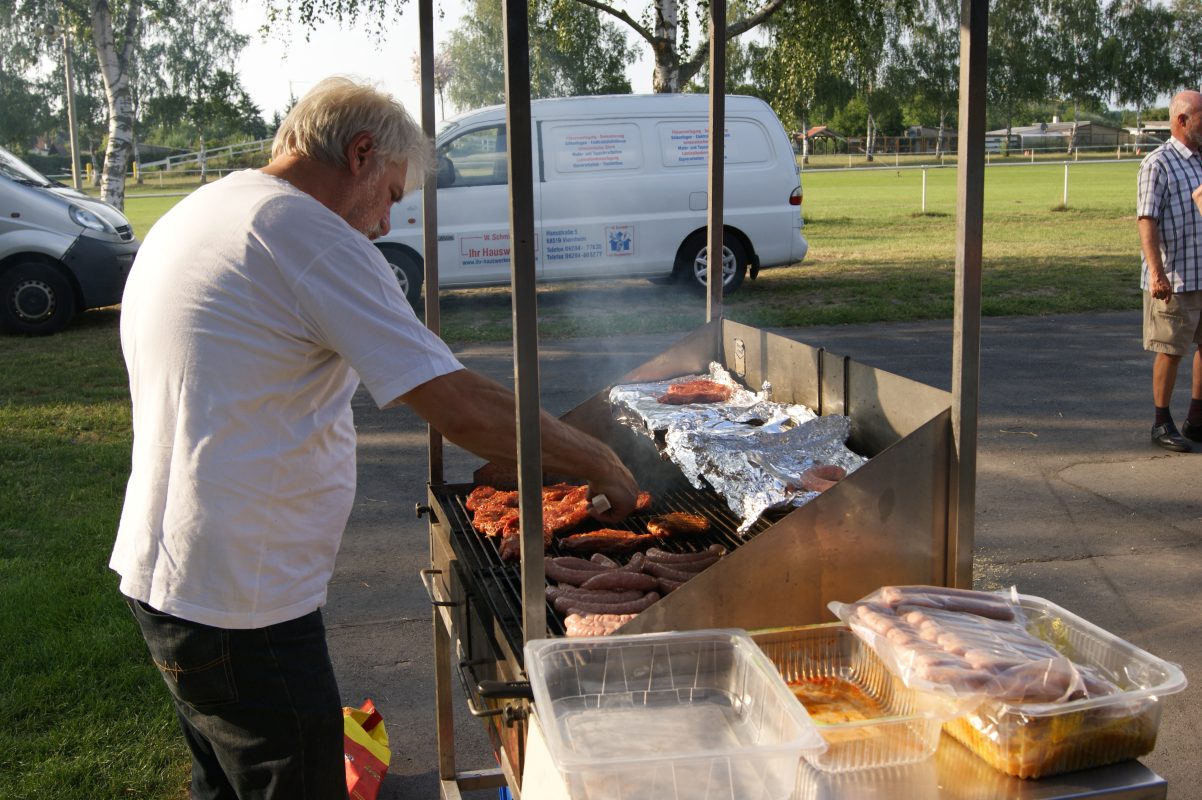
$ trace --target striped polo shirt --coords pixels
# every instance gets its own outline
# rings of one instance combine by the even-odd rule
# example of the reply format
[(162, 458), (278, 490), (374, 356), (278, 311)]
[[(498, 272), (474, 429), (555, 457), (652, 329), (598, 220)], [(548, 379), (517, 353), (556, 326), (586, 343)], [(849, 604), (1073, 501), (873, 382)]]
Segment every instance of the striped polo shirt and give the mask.
[[(1138, 176), (1137, 216), (1156, 219), (1160, 236), (1162, 263), (1174, 293), (1202, 290), (1202, 218), (1191, 197), (1193, 190), (1202, 184), (1202, 158), (1175, 137), (1150, 153), (1142, 162)], [(1149, 269), (1146, 259), (1141, 253), (1141, 289), (1149, 289)]]

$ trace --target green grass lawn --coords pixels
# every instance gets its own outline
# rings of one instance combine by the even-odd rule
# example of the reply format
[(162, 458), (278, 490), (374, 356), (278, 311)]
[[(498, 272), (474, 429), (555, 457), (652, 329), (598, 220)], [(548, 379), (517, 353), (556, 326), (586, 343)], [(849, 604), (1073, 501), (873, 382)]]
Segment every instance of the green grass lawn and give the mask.
[[(125, 372), (119, 349), (115, 309), (84, 313), (64, 332), (51, 338), (0, 337), (0, 643), (0, 798), (75, 800), (181, 800), (189, 764), (165, 693), (107, 567), (129, 465), (130, 421)], [(954, 169), (931, 169), (927, 175), (927, 215), (921, 215), (921, 170), (892, 170), (847, 172), (808, 170), (804, 177), (809, 256), (801, 265), (767, 270), (728, 299), (728, 316), (762, 327), (950, 317), (952, 310), (956, 225)], [(1071, 166), (1068, 210), (1061, 210), (1064, 170), (1059, 164), (987, 169), (983, 302), (985, 314), (1031, 314), (1139, 307), (1137, 239), (1133, 214), (1135, 163)], [(699, 292), (639, 280), (550, 285), (539, 290), (540, 327), (543, 338), (686, 329), (704, 321), (704, 300)], [(444, 335), (454, 341), (509, 340), (511, 302), (507, 288), (447, 292), (442, 301)], [(126, 209), (140, 237), (178, 197), (146, 197), (131, 191)], [(157, 195), (159, 187), (147, 185), (141, 193)]]
[(60, 335), (36, 339), (0, 336), (0, 511), (0, 687), (0, 798), (182, 798), (189, 764), (159, 677), (116, 589), (116, 576), (106, 569), (130, 462), (130, 417), (127, 384), (117, 338), (115, 310), (87, 313)]

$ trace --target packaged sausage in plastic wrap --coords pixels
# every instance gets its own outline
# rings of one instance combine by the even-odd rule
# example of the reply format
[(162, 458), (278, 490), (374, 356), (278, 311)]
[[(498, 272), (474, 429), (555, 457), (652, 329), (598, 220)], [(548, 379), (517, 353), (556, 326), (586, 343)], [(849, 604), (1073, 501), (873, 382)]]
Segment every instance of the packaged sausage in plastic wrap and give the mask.
[(1160, 700), (1185, 688), (1186, 680), (1179, 667), (1156, 657), (1044, 599), (1010, 591), (989, 593), (925, 586), (885, 587), (855, 603), (829, 605), (882, 659), (897, 679), (912, 689), (923, 689), (960, 707), (960, 714), (944, 724), (944, 730), (997, 770), (1022, 778), (1035, 778), (1137, 758), (1154, 749), (1162, 708)]
[(993, 593), (932, 586), (891, 586), (882, 588), (855, 603), (830, 603), (830, 609), (872, 647), (907, 687), (949, 696), (962, 703), (965, 711), (986, 699), (1012, 703), (1052, 703), (1113, 694), (1118, 688), (1096, 671), (1072, 661), (1049, 643), (1028, 632), (1017, 592)]

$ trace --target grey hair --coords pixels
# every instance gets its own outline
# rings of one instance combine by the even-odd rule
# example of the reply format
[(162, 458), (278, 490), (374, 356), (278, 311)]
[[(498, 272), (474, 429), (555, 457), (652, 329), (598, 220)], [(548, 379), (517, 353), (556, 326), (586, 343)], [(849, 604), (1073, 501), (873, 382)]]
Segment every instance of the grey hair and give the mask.
[(388, 94), (346, 77), (336, 76), (323, 79), (299, 100), (289, 112), (276, 132), (271, 153), (273, 159), (282, 156), (299, 156), (337, 165), (347, 166), (346, 148), (355, 136), (364, 132), (371, 133), (382, 156), (391, 162), (408, 161), (405, 190), (409, 191), (421, 186), (434, 163), (433, 147), (421, 128), (399, 102)]
[(1191, 115), (1202, 103), (1202, 99), (1196, 91), (1187, 90), (1178, 93), (1172, 97), (1170, 105), (1169, 114), (1170, 120), (1175, 120), (1181, 114)]

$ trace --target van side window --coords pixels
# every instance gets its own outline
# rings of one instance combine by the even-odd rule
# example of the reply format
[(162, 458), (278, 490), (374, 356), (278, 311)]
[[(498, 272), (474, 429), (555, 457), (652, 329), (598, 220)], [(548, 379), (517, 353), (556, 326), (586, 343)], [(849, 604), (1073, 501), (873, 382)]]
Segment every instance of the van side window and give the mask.
[[(696, 166), (705, 166), (708, 155), (708, 128), (704, 120), (683, 120), (678, 122), (665, 122), (657, 124), (657, 134), (664, 166), (668, 168)], [(750, 120), (728, 120), (726, 124), (725, 161), (726, 165), (751, 164), (764, 164), (773, 161), (772, 145), (764, 128)]]
[(629, 123), (606, 122), (583, 122), (560, 124), (545, 124), (543, 128), (544, 158), (548, 175), (568, 176), (589, 173), (639, 170), (643, 164), (642, 144), (639, 125)]
[(501, 125), (467, 131), (438, 148), (438, 187), (443, 188), (469, 186), (504, 185), (508, 182), (505, 126)]

